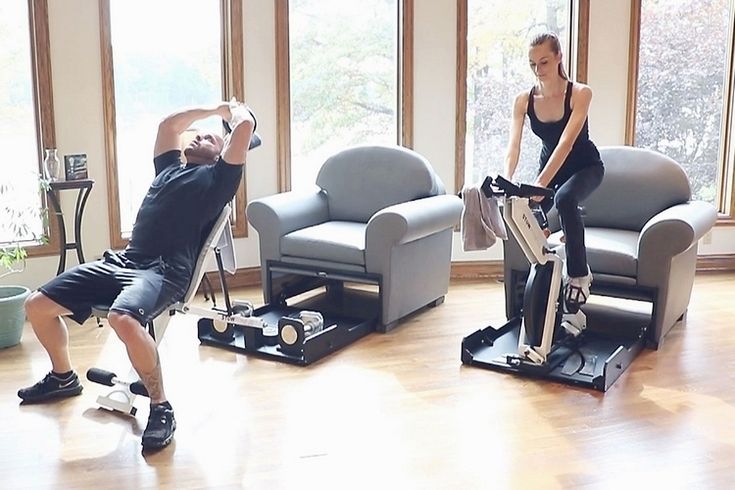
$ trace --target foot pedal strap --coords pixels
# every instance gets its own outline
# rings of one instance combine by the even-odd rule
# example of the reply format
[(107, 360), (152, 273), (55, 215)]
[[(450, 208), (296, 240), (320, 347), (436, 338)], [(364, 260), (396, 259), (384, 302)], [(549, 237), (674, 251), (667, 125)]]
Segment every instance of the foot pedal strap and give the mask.
[(567, 377), (575, 374), (592, 377), (595, 373), (598, 356), (586, 353), (582, 351), (576, 351), (567, 358), (560, 372)]
[(580, 369), (580, 374), (583, 375), (592, 377), (595, 373), (598, 356), (596, 355), (589, 355), (585, 357), (585, 364), (581, 371)]
[(580, 371), (581, 368), (583, 368), (584, 359), (580, 351), (576, 351), (571, 354), (565, 361), (561, 369), (561, 373), (566, 376), (570, 376)]

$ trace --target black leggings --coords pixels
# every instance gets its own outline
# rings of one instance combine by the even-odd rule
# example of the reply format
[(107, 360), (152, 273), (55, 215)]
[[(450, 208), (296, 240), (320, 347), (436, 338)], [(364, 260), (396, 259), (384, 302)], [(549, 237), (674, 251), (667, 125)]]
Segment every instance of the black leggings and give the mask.
[(565, 246), (567, 265), (567, 273), (569, 277), (581, 277), (587, 275), (588, 271), (585, 242), (584, 224), (579, 204), (586, 198), (601, 184), (605, 168), (601, 165), (595, 165), (583, 169), (575, 173), (565, 182), (558, 187), (554, 186), (556, 190), (553, 203), (548, 198), (542, 201), (541, 205), (545, 212), (549, 211), (553, 205), (557, 208), (565, 238)]

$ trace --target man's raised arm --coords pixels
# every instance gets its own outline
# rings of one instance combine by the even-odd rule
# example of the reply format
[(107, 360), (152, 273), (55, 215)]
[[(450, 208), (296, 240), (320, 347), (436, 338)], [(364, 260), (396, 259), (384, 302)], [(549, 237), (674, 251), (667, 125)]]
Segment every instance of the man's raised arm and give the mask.
[(154, 148), (154, 158), (168, 151), (181, 149), (181, 134), (189, 128), (195, 121), (216, 115), (226, 120), (230, 120), (230, 104), (225, 102), (211, 106), (194, 107), (175, 112), (164, 118), (159, 124), (157, 136)]
[(229, 123), (232, 131), (225, 140), (224, 146), (221, 154), (222, 158), (227, 164), (238, 165), (245, 163), (246, 156), (255, 128), (255, 120), (251, 112), (244, 104), (232, 102), (229, 108), (230, 113)]

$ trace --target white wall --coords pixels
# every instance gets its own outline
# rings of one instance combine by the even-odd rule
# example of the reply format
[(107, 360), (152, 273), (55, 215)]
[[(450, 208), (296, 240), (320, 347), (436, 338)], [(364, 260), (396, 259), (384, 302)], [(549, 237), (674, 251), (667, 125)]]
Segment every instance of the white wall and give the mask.
[(593, 91), (593, 101), (590, 108), (589, 117), (591, 137), (599, 146), (623, 144), (625, 137), (626, 107), (627, 99), (630, 2), (617, 1), (613, 2), (596, 1), (592, 3), (590, 11), (588, 72), (588, 82)]
[[(107, 194), (97, 2), (86, 0), (66, 0), (62, 2), (49, 2), (51, 52), (58, 154), (83, 153), (88, 154), (89, 174), (97, 182), (90, 196), (83, 224), (83, 241), (87, 259), (97, 258), (109, 245)], [(456, 51), (456, 0), (415, 1), (414, 148), (430, 160), (450, 191), (454, 184)], [(590, 114), (591, 136), (600, 145), (624, 144), (628, 60), (629, 2), (591, 1), (589, 72), (589, 82), (595, 92)], [(259, 117), (259, 132), (266, 143), (250, 155), (247, 171), (247, 192), (249, 200), (277, 192), (276, 145), (275, 40), (274, 2), (245, 0), (245, 77), (247, 98)], [(39, 286), (55, 274), (58, 257), (29, 259), (25, 272), (1, 279), (2, 283), (20, 283), (33, 287)], [(717, 228), (699, 250), (703, 254), (735, 253), (735, 228)], [(239, 267), (259, 266), (257, 235), (251, 228), (248, 238), (236, 240)], [(455, 233), (454, 261), (502, 259), (502, 250), (499, 244), (485, 252), (463, 253), (459, 239)], [(63, 201), (68, 217), (73, 210), (73, 194), (67, 192)], [(69, 252), (68, 263), (75, 264), (76, 258)]]

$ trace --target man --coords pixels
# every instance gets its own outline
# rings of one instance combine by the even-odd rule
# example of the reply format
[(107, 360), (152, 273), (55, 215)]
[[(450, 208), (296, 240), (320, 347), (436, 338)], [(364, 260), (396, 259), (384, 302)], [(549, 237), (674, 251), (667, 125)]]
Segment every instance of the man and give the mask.
[[(30, 387), (19, 390), (18, 395), (26, 404), (79, 395), (83, 389), (78, 377), (73, 371), (69, 354), (67, 329), (62, 317), (69, 317), (81, 324), (90, 316), (92, 304), (112, 304), (107, 321), (126, 347), (129, 358), (150, 396), (150, 415), (142, 439), (143, 450), (162, 448), (171, 442), (176, 425), (173, 410), (164, 392), (161, 367), (156, 344), (143, 326), (184, 295), (192, 275), (201, 244), (225, 204), (231, 201), (241, 181), (246, 155), (255, 126), (253, 115), (244, 105), (232, 102), (210, 107), (191, 108), (171, 114), (160, 123), (154, 149), (155, 178), (140, 207), (128, 246), (121, 252), (106, 251), (102, 260), (80, 265), (56, 277), (29, 296), (25, 304), (27, 316), (36, 335), (50, 357), (52, 369), (42, 380)], [(186, 165), (181, 160), (181, 135), (194, 122), (212, 116), (220, 116), (233, 129), (225, 141), (215, 133), (199, 133), (185, 149)]]

